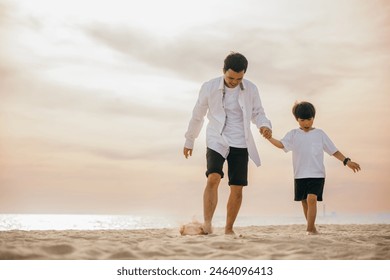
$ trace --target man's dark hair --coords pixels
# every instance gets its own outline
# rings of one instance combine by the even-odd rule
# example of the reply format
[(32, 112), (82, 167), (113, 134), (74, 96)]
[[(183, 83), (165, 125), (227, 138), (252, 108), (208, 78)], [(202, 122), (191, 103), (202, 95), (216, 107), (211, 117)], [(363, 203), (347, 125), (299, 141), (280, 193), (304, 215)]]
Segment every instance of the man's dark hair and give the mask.
[(248, 66), (248, 62), (246, 58), (241, 54), (236, 52), (232, 52), (225, 58), (224, 62), (224, 66), (223, 68), (224, 72), (228, 71), (230, 69), (238, 73), (242, 71), (246, 72)]
[(315, 118), (316, 111), (314, 106), (311, 103), (303, 101), (304, 102), (295, 103), (292, 109), (292, 112), (296, 119), (306, 119)]

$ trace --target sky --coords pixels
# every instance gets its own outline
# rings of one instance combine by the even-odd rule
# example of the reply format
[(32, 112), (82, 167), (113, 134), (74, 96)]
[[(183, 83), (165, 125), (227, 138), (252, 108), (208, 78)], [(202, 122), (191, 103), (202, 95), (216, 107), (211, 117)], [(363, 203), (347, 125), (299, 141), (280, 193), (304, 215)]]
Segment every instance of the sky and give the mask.
[[(316, 106), (317, 113), (314, 126), (325, 131), (342, 153), (361, 165), (362, 171), (355, 174), (336, 159), (326, 155), (325, 163), (327, 172), (324, 200), (319, 207), (329, 213), (369, 214), (390, 212), (390, 153), (388, 147), (390, 136), (387, 121), (390, 117), (390, 3), (386, 1), (343, 0), (209, 1), (161, 1), (13, 0), (0, 0), (0, 213), (95, 214), (133, 214), (202, 216), (202, 199), (205, 182), (205, 126), (196, 142), (193, 156), (186, 160), (182, 153), (188, 123), (202, 83), (222, 74), (223, 60), (232, 51), (243, 53), (250, 63), (245, 77), (258, 86), (265, 111), (272, 123), (274, 137), (279, 139), (298, 125), (290, 111), (295, 101), (310, 101)], [(261, 137), (253, 124), (252, 128), (262, 161), (262, 166), (258, 168), (251, 161), (249, 167), (249, 185), (245, 188), (241, 216), (277, 216), (301, 214), (301, 206), (293, 200), (293, 178), (291, 154), (277, 149)], [(215, 215), (224, 215), (228, 193), (227, 181), (223, 178), (219, 190), (219, 203)]]

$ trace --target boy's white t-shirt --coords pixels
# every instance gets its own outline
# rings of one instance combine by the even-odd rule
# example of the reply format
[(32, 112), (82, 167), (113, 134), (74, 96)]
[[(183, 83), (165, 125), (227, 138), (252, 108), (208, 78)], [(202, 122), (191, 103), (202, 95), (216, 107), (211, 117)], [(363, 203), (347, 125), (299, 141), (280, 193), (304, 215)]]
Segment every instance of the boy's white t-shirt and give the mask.
[(287, 133), (281, 141), (283, 143), (285, 152), (292, 151), (292, 155), (294, 174), (294, 179), (309, 178), (325, 178), (324, 151), (331, 155), (338, 151), (336, 147), (323, 130), (319, 129), (313, 129), (307, 132), (304, 131), (298, 128), (299, 129), (294, 129)]

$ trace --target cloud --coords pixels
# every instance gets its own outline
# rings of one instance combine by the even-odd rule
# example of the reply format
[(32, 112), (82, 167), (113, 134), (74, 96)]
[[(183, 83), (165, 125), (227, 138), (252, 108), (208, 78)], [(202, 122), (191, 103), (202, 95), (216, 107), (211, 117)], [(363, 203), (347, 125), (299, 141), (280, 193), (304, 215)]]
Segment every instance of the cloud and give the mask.
[(4, 23), (7, 13), (7, 9), (5, 3), (0, 3), (0, 26)]
[(222, 69), (220, 57), (224, 57), (219, 52), (218, 56), (214, 48), (204, 48), (208, 38), (201, 38), (195, 34), (194, 38), (190, 37), (180, 38), (174, 38), (163, 40), (159, 37), (144, 33), (140, 30), (124, 27), (100, 25), (96, 24), (86, 28), (86, 33), (98, 43), (103, 44), (119, 52), (127, 57), (141, 61), (146, 64), (161, 69), (170, 71), (182, 77), (197, 80), (202, 79), (210, 73), (215, 72), (215, 65), (219, 65)]
[[(338, 82), (340, 72), (351, 71), (350, 67), (335, 61), (335, 58), (340, 57), (343, 51), (343, 46), (328, 44), (319, 49), (316, 44), (307, 41), (297, 35), (306, 27), (293, 30), (275, 30), (271, 31), (260, 28), (249, 28), (244, 32), (238, 28), (217, 26), (213, 34), (198, 34), (192, 31), (167, 41), (160, 41), (160, 38), (141, 33), (135, 29), (95, 26), (88, 29), (87, 33), (99, 43), (104, 44), (127, 56), (157, 68), (174, 73), (178, 76), (198, 82), (222, 74), (223, 59), (231, 50), (242, 52), (249, 59), (249, 67), (248, 71), (260, 81), (270, 84), (281, 85), (290, 90), (294, 91), (298, 89), (307, 93), (330, 86)], [(228, 35), (215, 36), (215, 34), (227, 34), (225, 28), (229, 30)]]
[[(318, 19), (314, 17), (300, 20), (292, 25), (266, 28), (261, 20), (250, 25), (244, 26), (223, 21), (213, 23), (213, 25), (199, 25), (168, 39), (161, 36), (151, 34), (140, 28), (112, 25), (92, 24), (85, 29), (86, 34), (98, 43), (111, 48), (125, 56), (193, 81), (203, 81), (220, 74), (224, 57), (231, 51), (240, 51), (249, 58), (249, 72), (257, 81), (273, 86), (283, 87), (286, 92), (299, 92), (305, 94), (323, 92), (342, 83), (346, 79), (366, 77), (371, 74), (366, 68), (373, 66), (376, 56), (380, 59), (389, 57), (387, 50), (390, 46), (390, 40), (386, 35), (389, 30), (389, 21), (387, 15), (389, 5), (381, 2), (374, 4), (364, 4), (353, 9), (344, 5), (327, 19), (322, 17)], [(317, 6), (313, 13), (321, 13)], [(376, 21), (371, 20), (374, 13), (376, 13)], [(327, 9), (334, 9), (331, 4)]]

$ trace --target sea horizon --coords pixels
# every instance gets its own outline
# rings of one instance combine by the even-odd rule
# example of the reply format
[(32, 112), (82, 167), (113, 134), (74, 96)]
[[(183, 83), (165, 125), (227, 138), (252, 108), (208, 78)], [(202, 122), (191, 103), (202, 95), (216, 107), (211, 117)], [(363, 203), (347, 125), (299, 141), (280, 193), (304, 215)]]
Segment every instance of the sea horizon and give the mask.
[[(200, 221), (202, 217), (196, 217), (192, 219), (171, 215), (160, 216), (144, 215), (131, 215), (119, 214), (113, 215), (109, 214), (105, 215), (99, 214), (0, 214), (0, 231), (15, 230), (131, 230), (173, 228), (178, 228), (182, 225), (190, 222), (194, 219)], [(318, 225), (325, 224), (390, 224), (390, 213), (356, 214), (341, 214), (333, 213), (331, 214), (318, 216), (316, 222)], [(267, 216), (238, 216), (235, 227), (282, 225), (305, 224), (304, 216), (295, 216), (281, 215)], [(217, 215), (214, 219), (214, 227), (224, 227), (225, 217)]]

